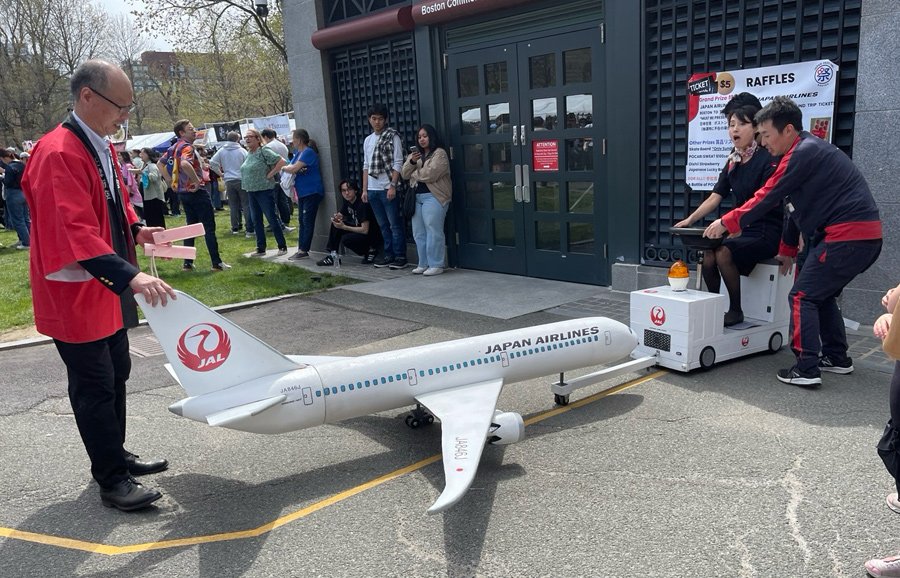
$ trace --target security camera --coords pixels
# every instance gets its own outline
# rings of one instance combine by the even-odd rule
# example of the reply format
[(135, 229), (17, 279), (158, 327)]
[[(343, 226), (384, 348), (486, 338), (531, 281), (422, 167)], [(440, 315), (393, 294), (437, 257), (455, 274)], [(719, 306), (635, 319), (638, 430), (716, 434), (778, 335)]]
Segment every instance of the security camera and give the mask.
[(267, 17), (269, 13), (268, 4), (268, 0), (254, 0), (255, 5), (255, 9), (257, 16), (263, 18)]

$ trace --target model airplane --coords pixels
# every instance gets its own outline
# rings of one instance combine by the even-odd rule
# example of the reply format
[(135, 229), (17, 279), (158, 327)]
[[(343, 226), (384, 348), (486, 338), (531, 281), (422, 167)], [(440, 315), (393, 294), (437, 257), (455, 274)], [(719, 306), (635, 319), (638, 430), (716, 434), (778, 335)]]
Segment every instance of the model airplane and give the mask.
[[(358, 357), (284, 355), (184, 293), (178, 292), (178, 298), (164, 306), (152, 307), (139, 297), (143, 312), (170, 361), (169, 371), (190, 396), (168, 407), (175, 414), (215, 426), (266, 434), (281, 433), (350, 419), (382, 411), (420, 404), (440, 419), (446, 486), (427, 513), (437, 513), (456, 503), (471, 486), (485, 443), (512, 444), (524, 438), (524, 422), (519, 414), (494, 409), (503, 385), (584, 367), (615, 361), (628, 356), (638, 342), (627, 326), (603, 317), (584, 318)], [(430, 423), (432, 416), (420, 412), (407, 418), (407, 424), (415, 427), (422, 417)]]

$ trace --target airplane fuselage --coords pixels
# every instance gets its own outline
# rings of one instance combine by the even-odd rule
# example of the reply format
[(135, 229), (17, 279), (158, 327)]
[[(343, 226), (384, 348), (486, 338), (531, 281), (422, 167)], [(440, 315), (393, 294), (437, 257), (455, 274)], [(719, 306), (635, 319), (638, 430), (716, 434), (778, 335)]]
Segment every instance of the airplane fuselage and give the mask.
[(636, 339), (626, 326), (605, 318), (582, 318), (521, 329), (357, 357), (324, 362), (256, 379), (235, 387), (187, 398), (173, 406), (184, 417), (206, 422), (208, 416), (238, 406), (278, 396), (286, 396), (276, 407), (229, 424), (224, 427), (259, 433), (280, 433), (330, 423), (414, 404), (416, 395), (497, 379), (506, 384), (613, 361), (626, 357), (636, 345)]

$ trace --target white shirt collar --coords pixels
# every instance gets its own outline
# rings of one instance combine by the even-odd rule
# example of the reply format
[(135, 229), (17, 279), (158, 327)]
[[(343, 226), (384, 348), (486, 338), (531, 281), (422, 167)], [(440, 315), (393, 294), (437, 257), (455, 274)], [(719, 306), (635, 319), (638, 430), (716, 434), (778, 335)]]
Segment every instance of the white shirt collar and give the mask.
[[(71, 115), (85, 133), (93, 146), (98, 153), (106, 153), (109, 149), (109, 144), (110, 142), (108, 138), (100, 135), (92, 129), (73, 111), (72, 110)], [(104, 154), (101, 154), (101, 159), (104, 158)]]

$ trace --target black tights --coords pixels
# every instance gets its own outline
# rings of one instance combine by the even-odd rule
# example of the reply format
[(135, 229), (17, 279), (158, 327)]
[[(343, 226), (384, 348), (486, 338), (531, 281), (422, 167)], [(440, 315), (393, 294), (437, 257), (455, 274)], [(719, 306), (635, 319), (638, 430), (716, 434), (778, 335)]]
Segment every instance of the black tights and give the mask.
[(713, 293), (720, 293), (720, 280), (724, 283), (729, 295), (729, 311), (742, 312), (741, 297), (740, 274), (732, 258), (732, 254), (729, 248), (725, 246), (720, 246), (714, 250), (706, 250), (703, 255), (702, 270), (703, 277), (709, 291)]

